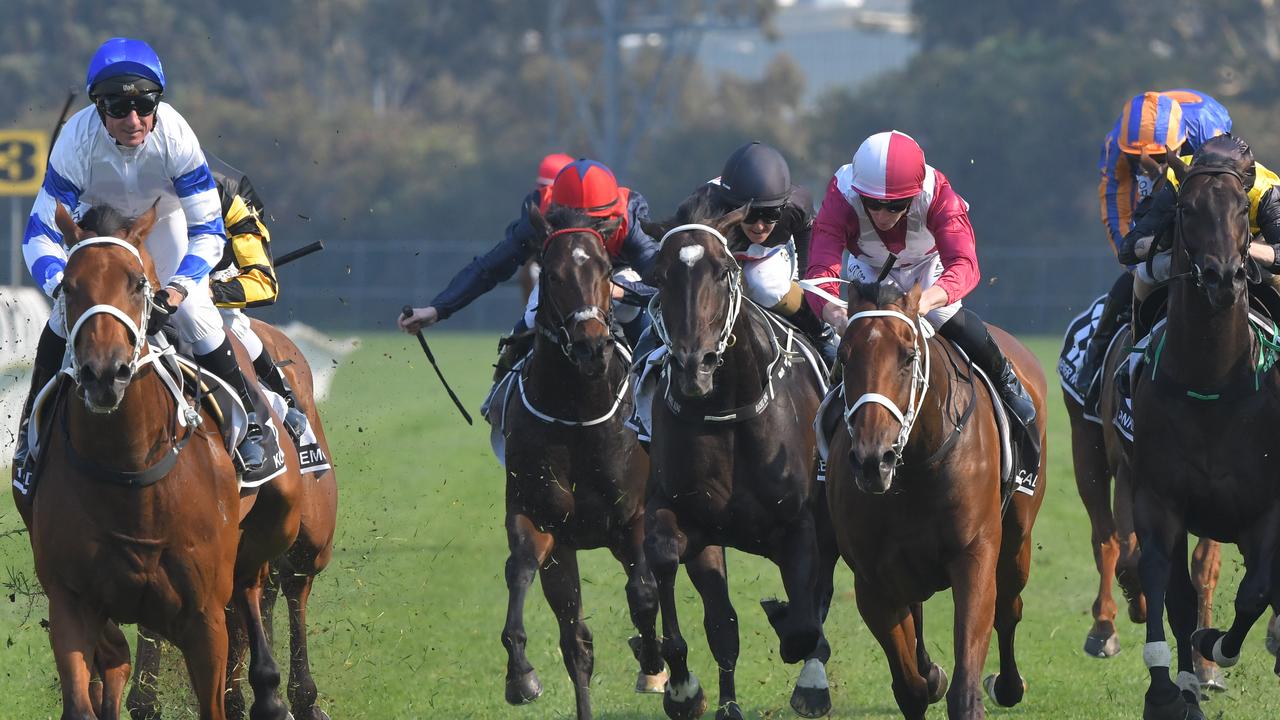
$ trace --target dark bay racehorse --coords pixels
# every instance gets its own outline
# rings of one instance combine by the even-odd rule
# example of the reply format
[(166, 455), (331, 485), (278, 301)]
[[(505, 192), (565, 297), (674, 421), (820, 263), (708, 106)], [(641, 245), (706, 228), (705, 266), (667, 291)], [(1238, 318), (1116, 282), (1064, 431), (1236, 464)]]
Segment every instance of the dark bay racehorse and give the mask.
[[(256, 514), (246, 520), (233, 468), (216, 423), (203, 410), (188, 423), (158, 373), (143, 334), (156, 277), (143, 243), (155, 221), (154, 208), (130, 225), (117, 223), (111, 237), (98, 237), (77, 227), (62, 206), (55, 217), (70, 249), (62, 291), (72, 364), (70, 383), (64, 378), (46, 427), (33, 505), (26, 511), (38, 576), (49, 599), (51, 641), (62, 687), (64, 718), (117, 717), (129, 669), (128, 646), (116, 623), (137, 623), (153, 629), (182, 649), (202, 719), (223, 719), (228, 636), (224, 609), (233, 598), (253, 639), (249, 678), (255, 691), (254, 717), (278, 720), (288, 714), (276, 694), (279, 679), (256, 610), (264, 561), (286, 550), (298, 532), (298, 473), (281, 475), (254, 497)], [(101, 690), (90, 691), (90, 675), (96, 671), (104, 680)]]
[[(1280, 376), (1271, 368), (1277, 348), (1266, 334), (1251, 329), (1246, 294), (1250, 229), (1244, 178), (1252, 169), (1238, 140), (1228, 137), (1210, 141), (1197, 153), (1190, 170), (1171, 157), (1170, 164), (1181, 182), (1174, 230), (1167, 326), (1151, 340), (1151, 359), (1134, 384), (1134, 522), (1142, 552), (1139, 567), (1148, 605), (1146, 663), (1152, 676), (1143, 707), (1146, 720), (1201, 718), (1191, 648), (1227, 668), (1237, 662), (1246, 633), (1269, 606), (1280, 602), (1276, 557), (1280, 534), (1280, 485), (1276, 484), (1275, 458), (1280, 456)], [(1188, 532), (1238, 545), (1247, 569), (1235, 596), (1235, 619), (1228, 632), (1205, 628), (1194, 633), (1195, 595), (1185, 562)], [(1169, 678), (1173, 655), (1165, 639), (1164, 612), (1166, 605), (1177, 646), (1177, 679)]]
[[(1085, 418), (1083, 405), (1064, 389), (1064, 402), (1071, 425), (1073, 467), (1078, 491), (1090, 519), (1092, 550), (1101, 581), (1092, 608), (1093, 624), (1086, 637), (1083, 650), (1092, 657), (1108, 658), (1118, 654), (1121, 646), (1115, 624), (1117, 606), (1112, 593), (1113, 582), (1118, 582), (1127, 602), (1129, 619), (1135, 623), (1146, 623), (1147, 612), (1138, 572), (1139, 548), (1133, 526), (1130, 448), (1113, 423), (1118, 410), (1118, 398), (1114, 388), (1117, 368), (1129, 358), (1127, 348), (1133, 344), (1129, 328), (1122, 328), (1108, 353), (1100, 380), (1103, 384), (1100, 411), (1101, 424)], [(1219, 544), (1209, 539), (1200, 539), (1192, 553), (1192, 577), (1197, 595), (1199, 625), (1212, 623), (1213, 592), (1217, 586), (1221, 561)], [(1205, 688), (1226, 690), (1225, 679), (1217, 665), (1195, 654), (1196, 673)]]
[[(286, 553), (272, 562), (272, 581), (264, 586), (261, 609), (268, 637), (272, 636), (272, 615), (277, 594), (283, 591), (286, 601), (290, 635), (290, 672), (287, 686), (291, 712), (296, 720), (328, 720), (327, 714), (316, 706), (317, 688), (310, 669), (306, 633), (307, 604), (315, 577), (326, 568), (332, 556), (337, 506), (337, 485), (333, 468), (304, 475), (301, 502), (301, 520), (296, 540)], [(254, 331), (280, 366), (303, 407), (325, 457), (332, 458), (316, 404), (311, 370), (304, 356), (290, 338), (273, 326), (255, 319), (251, 321)], [(140, 628), (136, 664), (126, 704), (134, 720), (157, 720), (160, 716), (155, 693), (160, 659), (158, 635)], [(229, 655), (227, 710), (231, 720), (244, 716), (244, 702), (238, 675), (244, 635), (236, 632)]]
[(542, 590), (559, 624), (562, 656), (575, 690), (578, 719), (590, 718), (589, 684), (593, 669), (593, 642), (582, 612), (577, 550), (608, 547), (627, 572), (626, 595), (638, 636), (631, 643), (640, 665), (636, 692), (660, 692), (666, 679), (656, 635), (657, 594), (643, 550), (643, 507), (649, 462), (634, 433), (622, 425), (631, 412), (628, 356), (616, 347), (612, 331), (611, 262), (603, 241), (617, 229), (617, 219), (603, 221), (565, 208), (553, 208), (545, 219), (536, 207), (529, 207), (530, 220), (543, 237), (535, 342), (506, 403), (506, 524), (510, 554), (505, 567), (510, 600), (502, 640), (508, 652), (506, 699), (513, 704), (532, 702), (542, 693), (541, 683), (527, 657), (523, 614), (526, 592), (540, 570)]
[(703, 601), (706, 633), (719, 670), (719, 720), (742, 718), (733, 677), (739, 651), (737, 617), (729, 597), (723, 546), (732, 547), (769, 558), (779, 566), (788, 602), (784, 612), (776, 605), (769, 617), (780, 635), (783, 662), (807, 661), (791, 703), (794, 709), (813, 718), (831, 709), (824, 667), (830, 651), (820, 633), (832, 592), (831, 578), (837, 558), (821, 488), (815, 480), (817, 460), (812, 422), (823, 394), (823, 382), (797, 351), (798, 334), (775, 330), (765, 311), (743, 297), (742, 274), (723, 237), (745, 216), (741, 209), (718, 218), (705, 208), (683, 208), (677, 221), (689, 223), (666, 230), (653, 275), (660, 288), (654, 307), (654, 326), (668, 349), (667, 361), (652, 408), (651, 474), (645, 549), (658, 582), (662, 608), (663, 654), (672, 673), (663, 704), (670, 718), (698, 718), (707, 706), (705, 693), (687, 663), (687, 648), (676, 614), (675, 578), (681, 561)]
[[(1029, 575), (1032, 526), (1043, 499), (1047, 453), (1042, 454), (1034, 494), (1014, 492), (1002, 517), (1001, 444), (990, 393), (952, 346), (937, 336), (926, 338), (925, 320), (918, 315), (919, 287), (905, 293), (892, 284), (851, 284), (848, 326), (840, 347), (845, 401), (845, 432), (836, 432), (829, 452), (828, 497), (841, 553), (853, 570), (858, 610), (888, 658), (895, 698), (904, 717), (917, 720), (946, 693), (949, 718), (984, 718), (982, 684), (997, 703), (1008, 708), (1020, 702), (1026, 689), (1014, 657), (1014, 635), (1022, 614), (1021, 592)], [(956, 663), (949, 690), (945, 673), (924, 652), (921, 604), (935, 592), (951, 587), (955, 605), (954, 640)], [(1042, 448), (1046, 434), (1045, 380), (1034, 355), (1010, 336), (993, 326), (992, 334), (1010, 359), (1036, 405)], [(1000, 673), (979, 681), (988, 650), (993, 621), (998, 634)]]

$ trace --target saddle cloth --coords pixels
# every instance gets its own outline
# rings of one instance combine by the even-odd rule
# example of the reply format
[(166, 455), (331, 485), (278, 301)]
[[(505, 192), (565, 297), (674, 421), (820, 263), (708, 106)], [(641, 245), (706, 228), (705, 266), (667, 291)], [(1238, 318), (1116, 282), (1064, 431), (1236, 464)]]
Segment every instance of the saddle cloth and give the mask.
[[(1089, 345), (1093, 338), (1101, 318), (1107, 298), (1105, 294), (1098, 298), (1083, 312), (1073, 318), (1067, 328), (1059, 358), (1057, 369), (1061, 386), (1077, 403), (1083, 405), (1093, 382), (1099, 380), (1100, 374), (1087, 378), (1081, 376)], [(1085, 407), (1084, 418), (1101, 424), (1096, 408)]]

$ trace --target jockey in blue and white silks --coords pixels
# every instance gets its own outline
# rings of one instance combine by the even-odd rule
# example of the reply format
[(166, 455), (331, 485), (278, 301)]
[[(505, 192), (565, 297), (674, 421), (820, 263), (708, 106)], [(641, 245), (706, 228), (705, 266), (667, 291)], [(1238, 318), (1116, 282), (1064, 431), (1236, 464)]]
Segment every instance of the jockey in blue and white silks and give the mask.
[[(93, 105), (76, 113), (64, 127), (55, 144), (23, 238), (23, 255), (34, 280), (51, 297), (56, 297), (68, 256), (54, 218), (58, 203), (78, 217), (91, 206), (109, 206), (127, 217), (136, 217), (155, 205), (157, 220), (145, 243), (163, 287), (155, 296), (149, 332), (155, 331), (167, 315), (183, 340), (191, 344), (197, 362), (236, 389), (250, 414), (248, 434), (236, 451), (236, 468), (247, 473), (263, 467), (262, 428), (254, 411), (258, 397), (241, 372), (209, 290), (208, 275), (221, 258), (227, 240), (216, 186), (197, 137), (183, 117), (162, 100), (166, 82), (163, 68), (154, 50), (140, 39), (114, 38), (104, 42), (90, 61), (85, 86)], [(59, 371), (66, 348), (67, 327), (61, 303), (57, 303), (38, 344), (30, 394), (21, 421), (14, 464), (21, 477), (27, 474), (26, 423), (35, 394)]]

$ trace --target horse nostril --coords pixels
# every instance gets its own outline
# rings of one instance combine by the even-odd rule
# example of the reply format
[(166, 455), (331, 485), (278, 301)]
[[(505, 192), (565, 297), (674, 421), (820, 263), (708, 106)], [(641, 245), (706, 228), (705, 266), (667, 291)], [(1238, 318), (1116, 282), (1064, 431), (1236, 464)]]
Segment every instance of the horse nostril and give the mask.
[(718, 362), (718, 357), (716, 353), (712, 352), (706, 352), (702, 358), (701, 363), (702, 367), (714, 367)]
[(122, 364), (118, 366), (118, 367), (114, 375), (116, 382), (126, 382), (131, 378), (132, 372), (128, 365)]
[(892, 450), (883, 453), (881, 457), (881, 465), (884, 466), (892, 467), (896, 465), (896, 456)]

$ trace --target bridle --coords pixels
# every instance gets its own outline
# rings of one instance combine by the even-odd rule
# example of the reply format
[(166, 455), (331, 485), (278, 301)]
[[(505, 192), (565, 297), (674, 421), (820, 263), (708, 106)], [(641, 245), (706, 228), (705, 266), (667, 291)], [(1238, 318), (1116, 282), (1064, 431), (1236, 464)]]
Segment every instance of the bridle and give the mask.
[(861, 395), (851, 406), (847, 407), (844, 417), (846, 428), (851, 437), (855, 437), (853, 425), (853, 416), (862, 405), (875, 404), (885, 408), (900, 422), (900, 430), (892, 448), (896, 467), (902, 464), (903, 453), (928, 391), (931, 366), (930, 346), (923, 327), (924, 319), (920, 315), (914, 320), (900, 312), (892, 310), (868, 310), (856, 313), (849, 317), (849, 324), (861, 319), (883, 317), (898, 319), (908, 324), (912, 329), (913, 352), (910, 393), (905, 413), (891, 398), (879, 393), (868, 392)]
[[(733, 344), (733, 327), (740, 312), (744, 293), (741, 268), (729, 250), (729, 243), (723, 234), (714, 228), (704, 224), (690, 223), (675, 227), (667, 231), (659, 242), (659, 248), (672, 236), (681, 232), (697, 230), (709, 233), (718, 239), (724, 246), (731, 268), (727, 278), (729, 303), (724, 323), (719, 332), (714, 352), (718, 365), (723, 362), (723, 354), (727, 348)], [(673, 346), (661, 312), (660, 294), (655, 294), (650, 301), (649, 307), (654, 331), (666, 347)]]
[(150, 282), (145, 273), (145, 266), (137, 249), (126, 241), (110, 237), (99, 237), (78, 241), (70, 250), (68, 258), (85, 247), (99, 245), (112, 245), (126, 249), (144, 270), (142, 291), (145, 298), (140, 318), (136, 321), (118, 307), (108, 304), (96, 304), (87, 309), (68, 330), (67, 324), (66, 293), (60, 294), (57, 302), (62, 304), (60, 309), (63, 320), (63, 330), (67, 340), (70, 367), (66, 371), (77, 385), (81, 384), (79, 359), (76, 352), (76, 340), (79, 332), (88, 319), (99, 314), (108, 314), (123, 323), (132, 337), (133, 348), (129, 363), (130, 375), (137, 374), (146, 344), (145, 326), (153, 304)]
[[(602, 323), (607, 331), (613, 327), (612, 304), (606, 309), (594, 304), (583, 305), (569, 313), (562, 312), (552, 296), (547, 291), (545, 283), (539, 282), (539, 308), (545, 303), (556, 323), (550, 327), (538, 322), (534, 323), (539, 334), (560, 348), (566, 357), (571, 357), (573, 339), (570, 331), (577, 325), (593, 319)], [(587, 227), (570, 227), (553, 231), (548, 234), (543, 246), (543, 256), (552, 240), (560, 236), (579, 233), (592, 234), (605, 248), (605, 240), (597, 230)], [(612, 334), (608, 333), (608, 343), (613, 341)]]
[[(1173, 247), (1180, 249), (1186, 257), (1190, 268), (1188, 272), (1171, 275), (1169, 281), (1189, 279), (1200, 289), (1204, 289), (1203, 270), (1191, 252), (1185, 236), (1183, 227), (1185, 207), (1180, 198), (1175, 207), (1175, 214)], [(1202, 176), (1229, 175), (1236, 178), (1243, 190), (1247, 186), (1244, 177), (1233, 168), (1222, 166), (1202, 166), (1193, 166), (1180, 182), (1179, 195), (1193, 177)], [(1244, 233), (1241, 254), (1245, 261), (1246, 271), (1250, 266), (1248, 259), (1248, 250), (1251, 234), (1247, 220), (1243, 232)], [(1157, 248), (1152, 248), (1148, 253), (1146, 261), (1149, 275), (1152, 271), (1152, 262), (1157, 253)], [(1245, 191), (1247, 209), (1247, 191)]]

